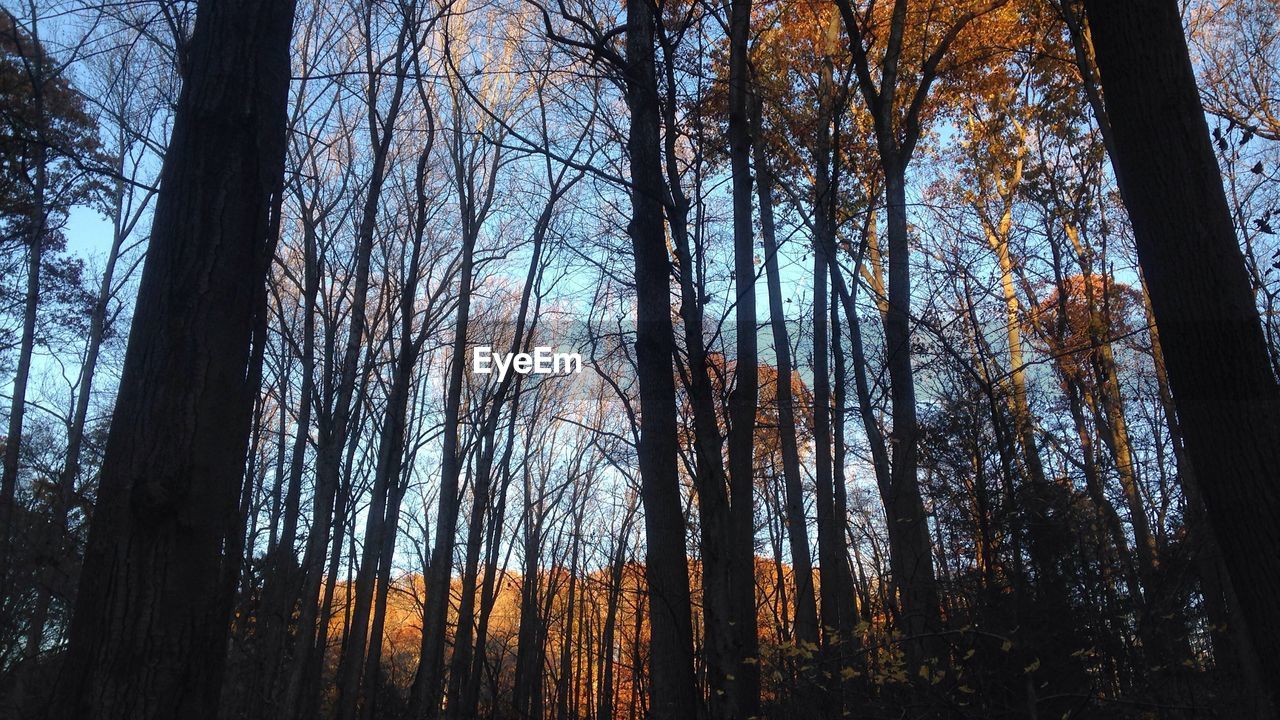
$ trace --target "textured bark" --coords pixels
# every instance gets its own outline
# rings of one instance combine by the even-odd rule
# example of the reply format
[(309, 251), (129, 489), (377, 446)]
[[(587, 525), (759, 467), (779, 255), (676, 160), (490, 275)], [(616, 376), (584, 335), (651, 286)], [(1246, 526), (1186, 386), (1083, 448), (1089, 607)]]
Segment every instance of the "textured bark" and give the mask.
[(239, 497), (257, 380), (250, 359), (255, 317), (265, 312), (265, 278), (273, 247), (271, 207), (281, 190), (293, 2), (201, 2), (190, 47), (190, 71), (178, 105), (172, 138), (162, 171), (161, 187), (113, 424), (109, 437), (69, 646), (49, 718), (214, 718), (217, 712), (232, 597), (238, 572)]
[(1280, 670), (1280, 560), (1280, 493), (1273, 480), (1280, 463), (1280, 390), (1270, 369), (1264, 337), (1199, 100), (1177, 3), (1172, 0), (1133, 0), (1125, 3), (1085, 0), (1107, 111), (1115, 142), (1114, 167), (1132, 221), (1139, 259), (1148, 285), (1153, 314), (1159, 326), (1170, 384), (1185, 438), (1187, 454), (1196, 469), (1210, 520), (1221, 544), (1274, 701)]
[(1178, 477), (1185, 499), (1188, 542), (1193, 545), (1194, 561), (1213, 642), (1215, 666), (1226, 674), (1241, 672), (1249, 695), (1263, 698), (1261, 676), (1256, 654), (1215, 533), (1209, 522), (1195, 469), (1186, 453), (1185, 442), (1169, 384), (1159, 332), (1152, 314), (1144, 280), (1144, 303), (1159, 398), (1177, 465)]

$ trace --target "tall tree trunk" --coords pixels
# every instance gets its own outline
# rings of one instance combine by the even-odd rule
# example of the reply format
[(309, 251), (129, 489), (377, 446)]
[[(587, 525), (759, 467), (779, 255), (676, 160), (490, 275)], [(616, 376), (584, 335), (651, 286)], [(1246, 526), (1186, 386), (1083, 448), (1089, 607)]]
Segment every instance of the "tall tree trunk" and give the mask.
[(805, 513), (793, 393), (793, 363), (781, 284), (773, 207), (772, 185), (773, 179), (762, 139), (761, 102), (757, 97), (753, 109), (753, 152), (757, 178), (757, 191), (760, 207), (761, 233), (769, 301), (771, 326), (777, 379), (775, 393), (785, 495), (785, 519), (795, 586), (795, 636), (797, 640), (816, 646), (819, 640), (808, 525)]
[(381, 617), (376, 620), (373, 634), (366, 634), (376, 590), (385, 598), (385, 583), (389, 581), (389, 564), (397, 535), (407, 417), (415, 367), (422, 346), (426, 338), (425, 333), (414, 334), (422, 247), (426, 220), (427, 204), (424, 185), (432, 138), (429, 134), (427, 147), (418, 157), (415, 187), (416, 206), (414, 230), (409, 248), (409, 266), (402, 282), (398, 301), (400, 322), (398, 347), (390, 390), (386, 400), (370, 505), (368, 510), (360, 568), (356, 582), (352, 620), (347, 624), (348, 635), (338, 673), (338, 717), (342, 720), (355, 720), (363, 680), (365, 714), (367, 718), (376, 692), (377, 667), (381, 646)]
[(458, 621), (450, 667), (449, 688), (447, 695), (447, 718), (464, 718), (468, 716), (464, 695), (472, 667), (473, 652), (484, 652), (472, 645), (476, 620), (476, 596), (479, 579), (481, 546), (484, 539), (486, 518), (489, 514), (490, 480), (492, 471), (493, 437), (490, 431), (487, 437), (479, 438), (477, 453), (481, 456), (478, 462), (472, 487), (473, 500), (468, 526), (458, 614)]
[[(397, 38), (395, 62), (392, 68), (395, 80), (386, 114), (382, 117), (377, 108), (376, 84), (369, 87), (367, 125), (373, 153), (369, 184), (363, 203), (356, 238), (355, 269), (347, 340), (339, 368), (339, 377), (332, 404), (320, 413), (316, 447), (316, 487), (311, 531), (304, 552), (300, 615), (290, 670), (292, 675), (285, 692), (283, 707), (286, 717), (292, 717), (296, 709), (311, 700), (293, 694), (306, 683), (297, 683), (298, 674), (314, 673), (310, 638), (328, 631), (317, 627), (317, 609), (314, 603), (324, 579), (323, 553), (329, 545), (335, 496), (343, 469), (342, 454), (348, 443), (354, 410), (353, 399), (359, 397), (356, 386), (361, 377), (360, 353), (368, 332), (367, 310), (371, 259), (382, 191), (385, 181), (395, 122), (401, 108), (408, 69), (403, 55), (410, 38), (411, 19), (406, 17)], [(274, 704), (265, 704), (261, 711), (260, 720), (271, 720)], [(375, 76), (372, 55), (367, 55), (366, 75)]]
[(729, 535), (730, 594), (732, 598), (734, 634), (726, 670), (731, 679), (729, 690), (735, 700), (730, 709), (735, 718), (756, 717), (760, 712), (759, 639), (757, 629), (755, 561), (754, 446), (759, 382), (754, 239), (752, 208), (750, 82), (748, 62), (752, 0), (731, 0), (728, 31), (730, 48), (729, 61), (728, 137), (732, 181), (736, 340), (736, 363), (733, 375), (735, 384), (728, 397), (727, 432), (730, 508)]
[[(735, 687), (736, 626), (737, 607), (733, 593), (734, 553), (732, 534), (733, 522), (718, 409), (719, 399), (711, 379), (714, 364), (705, 340), (705, 289), (700, 265), (702, 254), (693, 244), (699, 236), (688, 220), (693, 205), (682, 189), (677, 132), (669, 130), (663, 136), (665, 160), (668, 221), (673, 246), (678, 262), (679, 312), (683, 326), (687, 373), (682, 373), (693, 418), (693, 479), (698, 497), (699, 538), (705, 665), (708, 687), (708, 709), (712, 717), (734, 717), (738, 698)], [(668, 35), (662, 35), (665, 64), (663, 120), (668, 128), (677, 127), (678, 88), (672, 67), (675, 50)]]
[(290, 73), (289, 48), (294, 2), (200, 2), (190, 48), (190, 71), (180, 99), (162, 173), (161, 186), (113, 423), (101, 472), (99, 493), (66, 657), (49, 714), (50, 718), (216, 718), (239, 554), (226, 551), (242, 528), (238, 504), (257, 378), (250, 361), (256, 316), (266, 311), (265, 280), (273, 248), (271, 202), (281, 191), (285, 146), (285, 111)]
[(899, 625), (907, 637), (907, 662), (914, 670), (930, 658), (941, 658), (942, 648), (937, 634), (941, 629), (938, 590), (933, 564), (932, 543), (918, 477), (919, 434), (911, 345), (911, 287), (910, 244), (906, 195), (907, 170), (922, 131), (922, 111), (943, 60), (967, 25), (1004, 4), (998, 0), (957, 15), (937, 36), (936, 46), (922, 48), (926, 54), (916, 73), (902, 73), (908, 21), (908, 0), (893, 1), (883, 51), (876, 66), (870, 57), (867, 21), (849, 0), (835, 0), (848, 35), (857, 84), (870, 113), (885, 187), (888, 262), (887, 307), (884, 312), (885, 344), (893, 425), (890, 437), (891, 479), (880, 487), (890, 538), (890, 559), (900, 606)]
[(833, 530), (838, 532), (842, 549), (835, 575), (845, 604), (840, 613), (840, 631), (843, 637), (842, 672), (861, 642), (854, 632), (858, 615), (858, 597), (847, 547), (849, 529), (848, 500), (845, 476), (848, 451), (844, 431), (848, 370), (841, 329), (839, 288), (833, 279), (829, 293), (831, 368), (831, 394), (832, 470)]
[(940, 628), (937, 584), (934, 572), (931, 541), (918, 478), (919, 437), (911, 346), (910, 317), (911, 296), (910, 255), (905, 188), (905, 161), (890, 155), (885, 161), (888, 256), (888, 312), (885, 325), (885, 336), (893, 425), (891, 437), (892, 475), (890, 493), (883, 498), (891, 541), (891, 560), (901, 608), (901, 626), (908, 639), (908, 662), (917, 667), (929, 657), (939, 657), (940, 650), (935, 634)]
[[(1232, 674), (1238, 669), (1250, 694), (1256, 697), (1263, 697), (1261, 675), (1252, 641), (1240, 619), (1242, 612), (1214, 531), (1209, 522), (1195, 469), (1186, 453), (1185, 443), (1169, 384), (1159, 332), (1152, 314), (1145, 278), (1143, 284), (1144, 309), (1147, 322), (1159, 399), (1175, 456), (1180, 484), (1184, 493), (1189, 541), (1193, 545), (1194, 561), (1214, 645), (1214, 661), (1225, 674)], [(1257, 711), (1261, 714), (1266, 701), (1262, 701)]]
[[(84, 436), (95, 374), (106, 331), (109, 306), (113, 293), (116, 267), (123, 243), (130, 230), (123, 203), (125, 185), (123, 180), (117, 182), (113, 195), (113, 238), (95, 301), (90, 313), (90, 319), (71, 422), (68, 428), (66, 456), (51, 503), (51, 517), (43, 543), (49, 559), (59, 557), (80, 471)], [(33, 659), (39, 651), (52, 603), (56, 563), (48, 562), (37, 589), (37, 597), (28, 629), (24, 659)], [(117, 161), (117, 171), (123, 173), (122, 161)]]
[[(415, 717), (435, 718), (440, 714), (448, 604), (459, 511), (459, 482), (463, 460), (459, 448), (461, 406), (472, 293), (474, 250), (478, 234), (475, 213), (464, 208), (463, 241), (458, 297), (444, 412), (442, 459), (435, 540), (426, 583), (426, 600), (424, 609), (422, 653), (412, 689), (412, 706)], [(462, 186), (466, 181), (460, 177), (455, 180)], [(468, 205), (465, 194), (461, 199), (464, 205)]]
[(641, 433), (638, 455), (647, 540), (646, 573), (650, 622), (651, 668), (649, 690), (649, 710), (655, 720), (674, 720), (687, 717), (699, 707), (693, 664), (693, 637), (688, 568), (685, 547), (685, 525), (677, 467), (678, 435), (673, 367), (674, 345), (670, 300), (670, 262), (663, 219), (659, 102), (653, 56), (655, 51), (655, 8), (651, 0), (640, 0), (626, 5), (626, 46), (625, 87), (630, 114), (628, 143), (632, 180), (632, 214), (627, 232), (632, 239), (637, 300), (636, 361), (640, 389)]
[[(36, 149), (35, 169), (36, 175), (31, 202), (33, 207), (30, 219), (31, 226), (27, 244), (27, 272), (18, 360), (14, 378), (0, 485), (0, 579), (6, 576), (10, 560), (12, 525), (16, 507), (16, 492), (27, 392), (34, 349), (47, 218), (46, 198), (48, 149), (43, 145)], [(36, 81), (33, 88), (34, 99), (38, 107), (42, 107), (40, 87), (43, 83)]]
[(848, 560), (844, 542), (843, 520), (837, 516), (834, 490), (831, 410), (829, 277), (831, 254), (835, 252), (835, 184), (832, 178), (832, 69), (829, 58), (822, 69), (820, 123), (814, 155), (816, 181), (814, 189), (814, 231), (812, 335), (813, 347), (813, 426), (815, 453), (814, 481), (815, 485), (820, 583), (820, 615), (825, 649), (836, 655), (841, 651), (839, 644), (849, 640), (840, 630), (853, 625), (849, 620), (856, 608), (850, 588), (844, 582)]
[(1152, 309), (1162, 337), (1169, 380), (1185, 437), (1187, 454), (1197, 470), (1210, 520), (1220, 541), (1274, 704), (1280, 677), (1280, 612), (1274, 600), (1280, 589), (1280, 493), (1272, 480), (1280, 462), (1280, 391), (1270, 368), (1263, 333), (1199, 100), (1177, 3), (1172, 0), (1134, 0), (1125, 3), (1085, 0), (1109, 117), (1115, 138), (1115, 172), (1133, 224), (1139, 259), (1150, 291)]
[(543, 539), (543, 511), (535, 506), (529, 474), (527, 470), (525, 474), (526, 506), (523, 574), (521, 585), (519, 622), (517, 630), (517, 654), (514, 672), (513, 705), (517, 717), (533, 720), (541, 718), (542, 709), (536, 699), (541, 695), (542, 655), (538, 640), (543, 620), (538, 599), (542, 583), (538, 570)]
[[(410, 367), (402, 364), (406, 357), (402, 355), (399, 359), (384, 412), (382, 436), (380, 440), (370, 503), (368, 507), (359, 567), (353, 592), (348, 587), (350, 618), (345, 624), (346, 636), (337, 671), (337, 717), (341, 720), (353, 720), (357, 717), (367, 646), (381, 645), (381, 637), (369, 635), (369, 624), (384, 543), (389, 536), (393, 543), (396, 529), (388, 525), (388, 506), (394, 483), (399, 484), (398, 464), (402, 454), (400, 446), (407, 403)], [(365, 687), (366, 699), (371, 697), (376, 688)]]
[[(290, 700), (291, 716), (299, 719), (317, 717), (321, 702), (320, 691), (329, 639), (334, 599), (336, 594), (347, 530), (346, 516), (352, 501), (350, 479), (344, 480), (336, 495), (334, 507), (333, 537), (328, 550), (328, 561), (320, 599), (304, 598), (303, 611), (311, 610), (313, 619), (310, 624), (301, 628), (295, 643), (305, 643), (305, 653), (295, 660), (289, 677), (288, 694)], [(349, 575), (345, 587), (349, 588), (351, 584)]]
[[(473, 678), (473, 649), (476, 656), (483, 655), (483, 640), (476, 625), (475, 609), (481, 546), (485, 538), (485, 517), (490, 514), (491, 484), (497, 447), (496, 433), (507, 396), (513, 385), (518, 385), (518, 374), (510, 373), (501, 380), (489, 401), (489, 407), (477, 432), (477, 460), (474, 475), (472, 509), (468, 529), (458, 624), (451, 663), (447, 711), (450, 718), (463, 718), (475, 713), (470, 687), (478, 690), (478, 676)], [(556, 203), (564, 193), (559, 186), (553, 188), (535, 225), (533, 236), (533, 245), (516, 316), (516, 325), (509, 348), (509, 354), (530, 350), (531, 333), (526, 333), (531, 300), (541, 275), (543, 247), (554, 213)], [(519, 396), (518, 387), (516, 395), (510, 406), (511, 421), (508, 429), (514, 432)], [(513, 439), (509, 436), (502, 462), (509, 462)], [(535, 306), (533, 322), (536, 323), (538, 310)]]
[[(498, 596), (498, 586), (505, 571), (499, 568), (499, 555), (503, 545), (500, 541), (506, 512), (507, 492), (512, 480), (510, 463), (515, 443), (516, 422), (508, 423), (506, 447), (499, 465), (502, 478), (496, 493), (496, 503), (489, 526), (487, 544), (488, 549), (480, 591), (480, 606), (474, 644), (476, 649), (464, 688), (460, 714), (467, 716), (476, 714), (479, 701), (483, 675), (488, 662), (486, 654), (489, 622)], [(506, 551), (511, 552), (509, 544)]]

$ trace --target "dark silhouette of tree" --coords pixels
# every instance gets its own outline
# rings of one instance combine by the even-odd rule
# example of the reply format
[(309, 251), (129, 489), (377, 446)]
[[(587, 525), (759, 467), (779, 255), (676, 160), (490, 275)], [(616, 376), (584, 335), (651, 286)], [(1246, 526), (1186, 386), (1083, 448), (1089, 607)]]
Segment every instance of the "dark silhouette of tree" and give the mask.
[(1137, 247), (1162, 343), (1169, 380), (1190, 460), (1194, 465), (1211, 522), (1217, 534), (1267, 679), (1280, 678), (1280, 616), (1275, 599), (1280, 592), (1280, 495), (1273, 480), (1280, 463), (1280, 390), (1270, 369), (1265, 341), (1200, 102), (1177, 3), (1167, 0), (1141, 0), (1123, 3), (1087, 0), (1085, 6), (1100, 74), (1107, 117), (1114, 134), (1114, 168), (1133, 226)]
[(659, 99), (654, 58), (656, 12), (652, 1), (643, 0), (626, 5), (625, 91), (631, 115), (626, 143), (631, 166), (631, 214), (628, 227), (633, 249), (636, 292), (636, 364), (640, 393), (640, 441), (638, 452), (647, 543), (645, 572), (648, 589), (648, 612), (651, 626), (650, 687), (650, 711), (657, 720), (684, 718), (701, 703), (694, 682), (692, 614), (677, 463), (678, 436), (673, 362), (675, 350), (671, 315), (670, 264), (663, 221), (665, 189), (662, 174)]
[(230, 611), (239, 568), (238, 540), (243, 526), (239, 500), (252, 408), (261, 369), (252, 345), (265, 343), (265, 277), (277, 230), (285, 145), (285, 117), (293, 2), (201, 2), (190, 49), (190, 65), (162, 175), (156, 213), (113, 425), (108, 440), (86, 560), (66, 655), (49, 718), (214, 718), (217, 713)]

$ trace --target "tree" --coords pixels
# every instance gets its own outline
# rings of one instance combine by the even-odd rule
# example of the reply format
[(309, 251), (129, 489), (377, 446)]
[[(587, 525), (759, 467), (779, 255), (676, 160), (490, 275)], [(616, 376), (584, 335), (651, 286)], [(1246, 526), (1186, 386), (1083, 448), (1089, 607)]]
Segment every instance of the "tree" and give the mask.
[(4, 179), (0, 195), (0, 253), (8, 254), (12, 247), (26, 247), (26, 278), (18, 352), (0, 482), (0, 579), (5, 576), (8, 561), (12, 518), (15, 506), (26, 399), (36, 341), (37, 321), (45, 275), (64, 239), (58, 229), (70, 207), (85, 202), (98, 188), (96, 180), (83, 166), (100, 159), (97, 125), (85, 110), (83, 100), (64, 75), (67, 67), (49, 55), (40, 39), (38, 15), (33, 11), (26, 28), (7, 8), (0, 11), (0, 94), (4, 131), (0, 135), (0, 176)]
[[(889, 262), (885, 333), (892, 402), (891, 477), (879, 479), (890, 530), (895, 581), (901, 600), (902, 628), (910, 638), (910, 663), (917, 666), (927, 658), (941, 656), (936, 634), (940, 627), (938, 596), (929, 531), (918, 479), (918, 427), (911, 333), (912, 283), (906, 193), (907, 171), (926, 123), (930, 93), (962, 33), (973, 23), (1004, 5), (1006, 0), (979, 2), (929, 2), (916, 5), (905, 0), (895, 0), (887, 15), (872, 2), (865, 12), (851, 0), (836, 0), (849, 40), (857, 85), (872, 121), (875, 143), (884, 178)], [(885, 39), (882, 49), (876, 43), (882, 32)], [(920, 35), (908, 42), (909, 35)]]
[(110, 159), (112, 177), (103, 210), (111, 217), (111, 241), (102, 265), (99, 285), (89, 300), (87, 327), (77, 358), (81, 364), (71, 387), (74, 393), (66, 422), (66, 453), (48, 500), (48, 517), (38, 519), (33, 539), (29, 544), (35, 564), (43, 566), (27, 631), (24, 663), (32, 663), (46, 646), (50, 620), (59, 616), (63, 606), (71, 605), (73, 584), (62, 577), (57, 557), (78, 556), (78, 535), (71, 521), (80, 493), (89, 487), (96, 468), (81, 462), (92, 453), (86, 448), (94, 442), (90, 416), (101, 358), (118, 339), (124, 287), (130, 281), (156, 193), (152, 149), (163, 146), (166, 138), (154, 136), (167, 130), (165, 107), (172, 102), (170, 83), (157, 83), (153, 92), (142, 92), (137, 86), (153, 69), (157, 54), (153, 46), (139, 43), (100, 55), (91, 66), (94, 93), (87, 95), (95, 108)]
[(1195, 82), (1177, 3), (1167, 0), (1138, 0), (1126, 3), (1086, 0), (1085, 5), (1100, 74), (1107, 117), (1115, 137), (1114, 167), (1133, 226), (1138, 253), (1161, 338), (1169, 381), (1190, 458), (1262, 664), (1264, 678), (1280, 678), (1280, 615), (1274, 600), (1280, 589), (1280, 556), (1273, 551), (1280, 541), (1280, 500), (1272, 480), (1280, 461), (1280, 389), (1271, 371), (1263, 333), (1234, 229)]
[(631, 166), (631, 213), (628, 230), (633, 246), (636, 293), (636, 361), (640, 395), (640, 442), (638, 458), (646, 529), (646, 575), (651, 628), (650, 709), (657, 720), (679, 719), (700, 705), (694, 677), (692, 619), (677, 461), (677, 435), (675, 381), (673, 370), (674, 345), (670, 298), (670, 264), (663, 221), (665, 192), (661, 168), (659, 96), (654, 64), (656, 8), (649, 0), (627, 3), (625, 82), (627, 103), (631, 114), (626, 142)]
[(190, 49), (190, 71), (180, 99), (162, 181), (116, 413), (108, 440), (85, 566), (67, 651), (49, 718), (216, 718), (231, 605), (240, 557), (225, 550), (242, 531), (239, 501), (252, 405), (258, 378), (251, 347), (264, 342), (265, 278), (274, 243), (282, 180), (293, 2), (201, 2)]
[(759, 390), (758, 328), (756, 306), (756, 258), (753, 228), (751, 106), (749, 55), (752, 0), (730, 0), (729, 9), (728, 141), (732, 180), (736, 339), (735, 383), (728, 399), (728, 430), (730, 589), (735, 615), (732, 620), (736, 635), (731, 644), (733, 651), (727, 662), (726, 673), (734, 678), (730, 686), (731, 702), (725, 707), (727, 717), (754, 717), (760, 713), (759, 649), (756, 606), (754, 441)]

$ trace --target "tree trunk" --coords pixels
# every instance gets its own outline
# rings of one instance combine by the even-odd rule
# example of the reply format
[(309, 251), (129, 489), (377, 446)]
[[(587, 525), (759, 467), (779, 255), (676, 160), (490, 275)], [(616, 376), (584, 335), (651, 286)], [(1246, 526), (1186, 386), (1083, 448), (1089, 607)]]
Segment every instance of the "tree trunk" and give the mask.
[(901, 606), (901, 628), (908, 638), (908, 661), (915, 669), (929, 657), (940, 657), (938, 644), (931, 634), (940, 630), (937, 583), (934, 572), (931, 540), (917, 474), (919, 439), (914, 378), (911, 360), (910, 313), (911, 296), (910, 255), (905, 188), (905, 164), (900, 160), (885, 161), (888, 244), (889, 253), (888, 290), (889, 309), (884, 326), (893, 424), (891, 437), (892, 475), (890, 493), (883, 498), (891, 541), (891, 563)]
[(1280, 390), (1268, 364), (1266, 343), (1235, 233), (1199, 98), (1178, 8), (1173, 0), (1135, 0), (1127, 3), (1087, 0), (1084, 5), (1091, 25), (1107, 113), (1115, 139), (1114, 171), (1132, 221), (1139, 258), (1164, 346), (1167, 370), (1190, 460), (1197, 470), (1207, 508), (1262, 663), (1263, 680), (1272, 690), (1272, 702), (1280, 685), (1280, 611), (1275, 603), (1280, 586), (1280, 496), (1273, 481), (1280, 464)]
[(785, 494), (785, 516), (795, 587), (795, 639), (817, 646), (819, 640), (808, 525), (805, 513), (793, 394), (793, 363), (781, 284), (773, 209), (772, 183), (773, 179), (764, 148), (762, 136), (760, 100), (756, 100), (753, 110), (753, 146), (760, 208), (761, 232), (769, 300), (771, 326), (777, 379), (775, 393)]
[[(830, 102), (824, 101), (814, 158), (817, 178), (814, 191), (815, 235), (814, 239), (812, 332), (813, 350), (813, 426), (815, 453), (815, 485), (820, 583), (820, 614), (824, 647), (833, 652), (839, 652), (834, 638), (848, 640), (840, 635), (841, 628), (847, 625), (845, 614), (854, 612), (854, 601), (846, 593), (840, 568), (847, 564), (843, 531), (835, 510), (831, 424), (829, 301), (829, 257), (835, 248), (834, 203), (831, 176), (831, 124)], [(830, 63), (824, 69), (824, 86), (830, 88)]]
[(241, 528), (238, 504), (257, 378), (250, 370), (255, 316), (265, 312), (265, 280), (275, 238), (270, 235), (272, 198), (281, 193), (293, 2), (201, 2), (190, 46), (190, 73), (180, 99), (162, 181), (113, 423), (101, 472), (99, 494), (67, 654), (49, 714), (50, 718), (216, 718), (238, 554), (225, 551)]
[[(1215, 665), (1226, 674), (1242, 673), (1245, 687), (1252, 696), (1263, 699), (1261, 675), (1252, 641), (1240, 619), (1242, 612), (1213, 529), (1208, 520), (1200, 487), (1194, 468), (1186, 454), (1185, 443), (1168, 381), (1160, 336), (1151, 312), (1150, 301), (1144, 279), (1143, 284), (1144, 309), (1147, 320), (1159, 400), (1164, 414), (1184, 495), (1188, 540), (1193, 546), (1194, 561), (1213, 641)], [(1262, 713), (1263, 700), (1256, 712)]]
[(486, 519), (489, 514), (490, 480), (492, 470), (493, 436), (490, 430), (484, 438), (479, 439), (477, 453), (481, 456), (478, 462), (472, 487), (473, 501), (468, 524), (463, 573), (453, 654), (451, 660), (446, 718), (466, 718), (469, 712), (465, 706), (464, 692), (472, 667), (473, 651), (482, 653), (484, 648), (474, 648), (473, 640), (476, 617), (476, 594), (479, 581), (480, 557)]
[[(411, 258), (399, 297), (400, 337), (391, 386), (386, 402), (375, 471), (373, 494), (368, 512), (360, 568), (356, 583), (352, 621), (348, 625), (348, 637), (338, 674), (338, 717), (342, 720), (355, 720), (362, 679), (377, 679), (376, 667), (382, 640), (379, 627), (372, 635), (366, 633), (375, 591), (385, 594), (385, 584), (389, 578), (390, 550), (394, 546), (398, 525), (401, 478), (408, 410), (415, 366), (424, 337), (413, 334), (423, 229), (419, 222), (410, 250)], [(363, 688), (366, 705), (371, 704), (376, 691), (376, 686), (365, 683)], [(425, 152), (419, 162), (418, 197), (422, 201), (421, 179), (426, 160)], [(370, 663), (370, 672), (364, 672), (366, 655), (374, 658)]]
[(670, 300), (670, 268), (663, 218), (659, 107), (654, 62), (655, 9), (651, 0), (640, 0), (626, 5), (626, 93), (630, 114), (628, 144), (632, 178), (632, 214), (628, 230), (633, 245), (637, 301), (636, 360), (640, 390), (641, 434), (638, 455), (647, 540), (646, 576), (648, 589), (651, 654), (650, 711), (655, 720), (674, 720), (696, 714), (699, 703), (693, 667), (693, 637), (688, 568), (685, 547), (685, 525), (677, 467), (678, 435), (673, 367), (674, 345)]
[(735, 717), (754, 717), (760, 714), (759, 642), (755, 587), (754, 444), (759, 384), (755, 262), (752, 205), (750, 98), (748, 62), (752, 0), (730, 0), (729, 52), (728, 138), (732, 181), (736, 340), (736, 363), (733, 375), (735, 384), (728, 397), (727, 432), (730, 508), (729, 533), (729, 576), (735, 628), (726, 670), (732, 679), (729, 690), (734, 696), (732, 711)]
[(541, 633), (542, 620), (538, 598), (541, 581), (538, 572), (543, 537), (542, 524), (542, 511), (534, 507), (528, 470), (525, 474), (526, 505), (523, 576), (521, 580), (520, 608), (517, 635), (517, 654), (514, 672), (513, 705), (517, 717), (531, 720), (540, 719), (542, 710), (537, 701), (541, 694), (542, 655), (538, 640)]
[(1136, 0), (1124, 3), (1086, 0), (1085, 4), (1115, 147), (1113, 162), (1122, 195), (1132, 221), (1138, 253), (1164, 348), (1169, 381), (1185, 438), (1187, 455), (1197, 470), (1208, 514), (1220, 543), (1274, 703), (1280, 676), (1280, 612), (1274, 600), (1280, 591), (1280, 495), (1272, 481), (1280, 462), (1280, 390), (1270, 369), (1266, 344), (1198, 95), (1177, 3), (1170, 0)]

